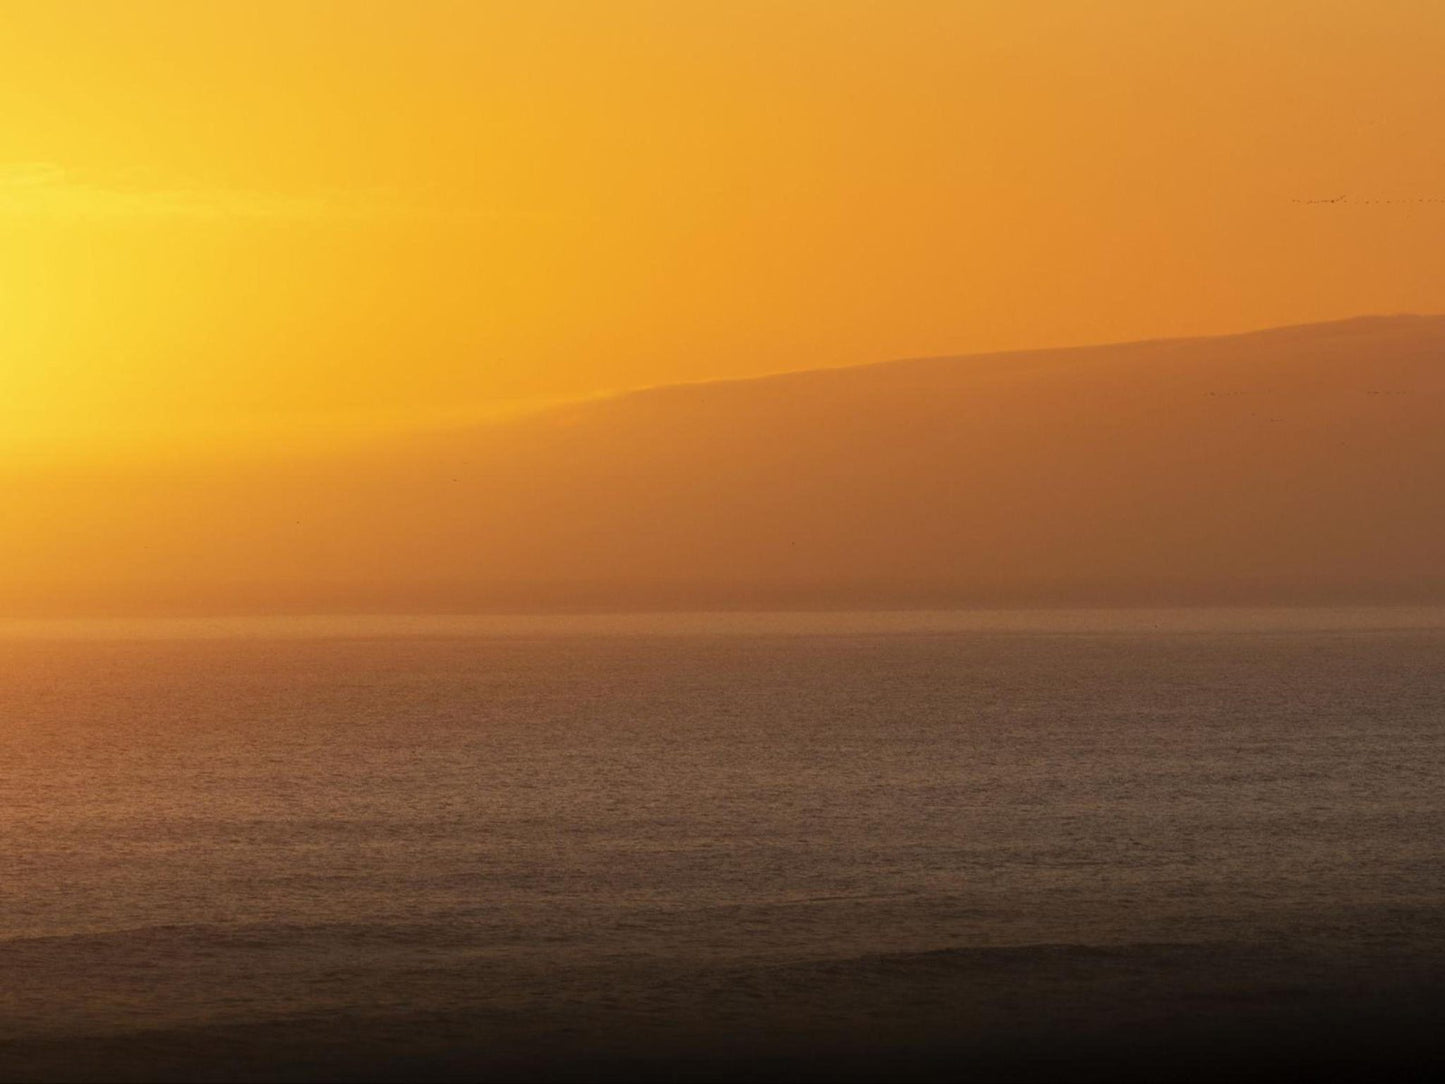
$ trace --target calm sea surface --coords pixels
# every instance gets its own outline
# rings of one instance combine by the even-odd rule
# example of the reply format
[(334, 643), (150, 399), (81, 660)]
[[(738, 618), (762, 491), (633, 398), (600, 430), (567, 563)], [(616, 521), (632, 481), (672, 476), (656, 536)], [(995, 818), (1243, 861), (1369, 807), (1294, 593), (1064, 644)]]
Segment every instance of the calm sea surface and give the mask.
[(992, 947), (1259, 944), (1315, 945), (1325, 952), (1441, 951), (1445, 922), (1445, 615), (1313, 613), (777, 616), (12, 625), (0, 640), (0, 1038), (93, 1034), (319, 1014), (534, 1004), (598, 985), (585, 976), (659, 966), (765, 966)]

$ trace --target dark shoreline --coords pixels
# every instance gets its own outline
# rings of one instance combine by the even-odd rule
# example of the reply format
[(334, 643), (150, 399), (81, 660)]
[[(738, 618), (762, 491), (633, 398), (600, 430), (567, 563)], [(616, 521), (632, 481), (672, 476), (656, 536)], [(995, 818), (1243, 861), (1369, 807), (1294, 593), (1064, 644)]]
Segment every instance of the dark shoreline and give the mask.
[(1403, 951), (1334, 956), (1259, 945), (1149, 945), (1113, 949), (1064, 946), (958, 950), (859, 959), (750, 966), (597, 968), (565, 978), (553, 1003), (510, 1004), (503, 989), (486, 1005), (435, 1011), (330, 1013), (103, 1036), (38, 1037), (0, 1043), (0, 1079), (7, 1081), (278, 1081), (850, 1081), (871, 1079), (1017, 1081), (1202, 1080), (1359, 1080), (1387, 1073), (1425, 1078), (1445, 1050), (1437, 1025), (1445, 1002), (1445, 971), (1437, 954)]

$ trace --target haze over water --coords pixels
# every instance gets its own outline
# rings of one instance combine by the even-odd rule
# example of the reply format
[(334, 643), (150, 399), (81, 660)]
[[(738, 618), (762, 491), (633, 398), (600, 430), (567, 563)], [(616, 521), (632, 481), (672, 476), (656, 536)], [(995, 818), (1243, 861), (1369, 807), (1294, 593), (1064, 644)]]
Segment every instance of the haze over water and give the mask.
[(261, 1050), (302, 1049), (291, 1075), (367, 1077), (384, 1054), (426, 1073), (479, 1065), (531, 1066), (575, 1042), (608, 1073), (705, 1075), (717, 1057), (810, 1057), (821, 1075), (866, 1034), (915, 1051), (1042, 1031), (1055, 1038), (1144, 1022), (1242, 1027), (1347, 990), (1355, 1010), (1431, 981), (1445, 947), (1441, 839), (1445, 837), (1445, 614), (1420, 610), (868, 615), (673, 615), (655, 618), (413, 619), (213, 625), (211, 639), (170, 625), (9, 629), (1, 641), (0, 964), (0, 1077), (64, 1075), (94, 1046), (110, 1074), (245, 1076)]
[(1431, 1079), (1445, 1062), (1445, 779), (1445, 154), (1445, 5), (1435, 0), (544, 0), (0, 0), (0, 1081), (1017, 1081)]

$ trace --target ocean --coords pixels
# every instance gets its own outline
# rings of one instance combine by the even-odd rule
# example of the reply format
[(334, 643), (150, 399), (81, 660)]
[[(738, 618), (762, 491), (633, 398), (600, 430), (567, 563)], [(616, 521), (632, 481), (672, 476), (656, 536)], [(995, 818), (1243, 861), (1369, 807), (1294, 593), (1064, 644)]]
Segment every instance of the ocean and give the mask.
[(1107, 1079), (1312, 1066), (1318, 1076), (1438, 1064), (1433, 1028), (1445, 988), (1445, 612), (1305, 610), (324, 619), (7, 623), (0, 635), (0, 1079), (864, 1079), (878, 1071), (934, 1079)]

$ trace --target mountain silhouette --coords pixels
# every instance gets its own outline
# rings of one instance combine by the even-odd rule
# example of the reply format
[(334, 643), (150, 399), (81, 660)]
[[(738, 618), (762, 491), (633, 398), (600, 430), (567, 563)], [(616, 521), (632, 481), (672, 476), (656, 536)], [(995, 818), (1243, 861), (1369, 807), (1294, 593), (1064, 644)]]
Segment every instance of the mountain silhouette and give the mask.
[(223, 470), (176, 467), (163, 477), (98, 473), (38, 483), (4, 543), (13, 606), (166, 607), (243, 610), (1025, 605), (1418, 601), (1445, 599), (1445, 316), (1367, 317), (1236, 335), (902, 361), (743, 380), (661, 387), (556, 407), (488, 426), (395, 439), (347, 454)]

